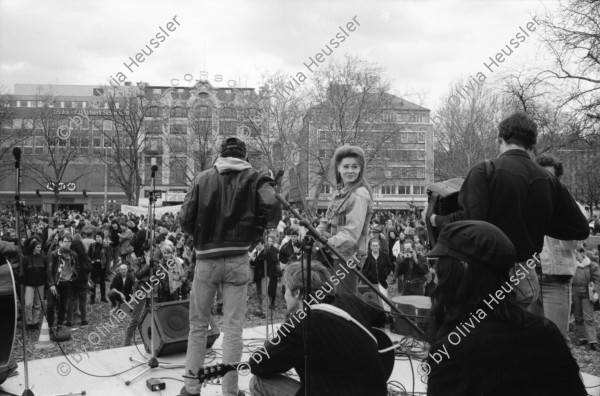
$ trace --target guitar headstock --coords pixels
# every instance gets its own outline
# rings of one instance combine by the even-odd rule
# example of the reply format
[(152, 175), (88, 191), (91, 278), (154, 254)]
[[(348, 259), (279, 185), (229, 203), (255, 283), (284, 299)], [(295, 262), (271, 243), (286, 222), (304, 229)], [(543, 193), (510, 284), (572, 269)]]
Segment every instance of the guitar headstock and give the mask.
[(249, 372), (249, 365), (246, 363), (228, 364), (220, 363), (215, 365), (202, 367), (198, 370), (197, 377), (200, 384), (202, 384), (207, 381), (222, 377), (229, 372), (237, 370), (240, 375), (247, 375)]

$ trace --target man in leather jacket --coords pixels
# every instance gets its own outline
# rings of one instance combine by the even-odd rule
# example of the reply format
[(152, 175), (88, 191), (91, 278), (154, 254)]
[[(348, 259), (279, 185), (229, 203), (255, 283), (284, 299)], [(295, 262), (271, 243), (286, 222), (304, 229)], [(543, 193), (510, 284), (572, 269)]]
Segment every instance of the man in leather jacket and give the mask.
[[(249, 251), (252, 243), (261, 237), (264, 228), (275, 228), (281, 216), (280, 204), (275, 197), (272, 178), (264, 173), (255, 171), (246, 160), (246, 144), (234, 136), (223, 140), (221, 154), (212, 168), (198, 174), (190, 186), (178, 217), (183, 231), (193, 236), (193, 242), (196, 254), (196, 266), (190, 298), (190, 329), (186, 360), (186, 372), (196, 373), (204, 363), (207, 335), (212, 303), (218, 286), (222, 286), (224, 319), (223, 363), (235, 363), (241, 360), (243, 347), (242, 334), (246, 310), (247, 285), (249, 281)], [(222, 391), (225, 396), (237, 396), (239, 391), (236, 371), (223, 376)], [(179, 395), (200, 395), (200, 385), (197, 379), (187, 378)]]

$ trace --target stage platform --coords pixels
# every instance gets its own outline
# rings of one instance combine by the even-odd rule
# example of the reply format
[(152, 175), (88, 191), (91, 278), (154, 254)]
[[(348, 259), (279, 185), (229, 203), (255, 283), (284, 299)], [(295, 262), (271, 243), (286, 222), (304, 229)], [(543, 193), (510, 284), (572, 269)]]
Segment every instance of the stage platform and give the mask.
[[(136, 395), (145, 396), (155, 395), (162, 396), (177, 396), (183, 384), (175, 379), (183, 380), (184, 368), (168, 369), (155, 369), (145, 374), (129, 385), (124, 384), (147, 366), (141, 366), (121, 375), (113, 376), (140, 363), (130, 361), (130, 357), (141, 358), (137, 347), (128, 347), (92, 352), (69, 357), (74, 366), (68, 363), (64, 357), (59, 357), (29, 361), (29, 380), (30, 388), (36, 396), (62, 395), (75, 394), (82, 391), (91, 396), (99, 395), (106, 396)], [(390, 380), (396, 381), (402, 384), (410, 396), (413, 389), (413, 371), (414, 373), (414, 392), (426, 392), (426, 387), (421, 378), (417, 360), (413, 359), (412, 364), (407, 360), (397, 360)], [(22, 363), (19, 363), (18, 375), (7, 379), (0, 387), (0, 395), (8, 393), (22, 395), (24, 388), (24, 371)], [(244, 344), (254, 349), (262, 345), (261, 340), (265, 340), (265, 326), (243, 330)], [(590, 395), (600, 396), (600, 378), (582, 374)], [(145, 386), (148, 378), (172, 377), (163, 379), (167, 388), (160, 392), (152, 392)], [(201, 393), (206, 396), (221, 395), (221, 385), (209, 384)], [(177, 354), (158, 359), (166, 363), (185, 363), (185, 354)], [(239, 377), (239, 388), (249, 394), (249, 383), (251, 375)], [(220, 357), (222, 338), (222, 334), (212, 347), (216, 355)], [(250, 359), (250, 349), (245, 346), (243, 361)], [(390, 338), (394, 341), (400, 341), (403, 337), (389, 332)], [(77, 368), (98, 376), (94, 377), (81, 373)], [(220, 358), (216, 357), (210, 364), (220, 363)], [(143, 345), (139, 344), (139, 350), (144, 352)]]

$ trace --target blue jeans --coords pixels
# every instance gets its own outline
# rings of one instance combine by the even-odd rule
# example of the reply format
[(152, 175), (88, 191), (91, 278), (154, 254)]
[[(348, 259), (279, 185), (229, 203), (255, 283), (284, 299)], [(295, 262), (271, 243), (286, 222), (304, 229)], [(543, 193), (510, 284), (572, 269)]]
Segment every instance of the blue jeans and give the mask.
[[(204, 365), (208, 327), (212, 306), (218, 286), (222, 284), (223, 302), (223, 328), (224, 334), (222, 363), (235, 363), (240, 362), (243, 350), (243, 344), (242, 335), (246, 309), (247, 286), (249, 281), (249, 258), (247, 254), (237, 256), (197, 260), (192, 288), (190, 296), (190, 330), (188, 341), (185, 372), (197, 375), (198, 369)], [(223, 378), (222, 391), (224, 396), (238, 396), (238, 375), (235, 371), (226, 374)], [(185, 378), (185, 388), (190, 393), (200, 393), (201, 388), (197, 379)]]
[(571, 287), (572, 277), (566, 276), (542, 275), (540, 279), (540, 283), (545, 317), (553, 322), (558, 327), (566, 341), (569, 342), (568, 333), (569, 312), (571, 303)]
[(585, 339), (590, 343), (598, 343), (593, 305), (587, 293), (582, 293), (574, 292), (572, 297), (573, 301), (573, 313), (575, 318), (576, 330), (576, 336), (581, 340)]
[(283, 375), (278, 375), (266, 378), (262, 377), (253, 376), (250, 381), (250, 392), (251, 396), (295, 396), (301, 387), (301, 383), (293, 379)]

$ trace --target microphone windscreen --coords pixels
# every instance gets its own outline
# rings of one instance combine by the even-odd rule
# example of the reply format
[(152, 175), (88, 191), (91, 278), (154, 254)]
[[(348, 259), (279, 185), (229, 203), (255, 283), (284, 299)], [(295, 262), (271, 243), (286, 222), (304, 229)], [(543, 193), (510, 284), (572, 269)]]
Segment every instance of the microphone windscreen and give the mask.
[(14, 147), (12, 151), (12, 153), (15, 157), (19, 157), (21, 155), (22, 151), (22, 149), (18, 147)]
[(156, 165), (152, 165), (151, 170), (152, 172), (156, 172), (158, 170), (158, 166)]

